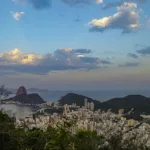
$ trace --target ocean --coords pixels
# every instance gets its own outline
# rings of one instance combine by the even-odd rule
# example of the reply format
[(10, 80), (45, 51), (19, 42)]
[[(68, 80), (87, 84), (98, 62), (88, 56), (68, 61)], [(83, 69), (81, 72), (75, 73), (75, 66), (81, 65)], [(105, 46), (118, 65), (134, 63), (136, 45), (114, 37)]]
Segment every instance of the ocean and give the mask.
[(102, 90), (100, 91), (58, 91), (42, 92), (36, 92), (46, 101), (53, 101), (53, 102), (58, 100), (63, 96), (64, 96), (68, 93), (72, 92), (73, 93), (80, 94), (91, 98), (99, 101), (106, 101), (113, 98), (120, 97), (124, 97), (128, 95), (142, 95), (148, 97), (150, 97), (150, 90), (145, 91), (137, 90), (128, 90), (124, 91), (122, 90), (118, 91)]
[[(120, 97), (124, 97), (128, 95), (135, 95), (139, 94), (147, 97), (150, 97), (150, 90), (148, 91), (134, 90), (130, 91), (132, 90), (124, 91), (126, 90), (114, 91), (103, 90), (99, 91), (58, 91), (40, 92), (36, 92), (36, 91), (33, 93), (37, 93), (46, 101), (50, 101), (54, 102), (58, 100), (63, 96), (64, 96), (68, 93), (72, 92), (73, 93), (80, 94), (102, 102), (102, 101), (106, 101), (113, 98)], [(15, 114), (17, 118), (21, 118), (23, 116), (27, 116), (32, 113), (33, 109), (32, 111), (31, 108), (26, 106), (22, 106), (14, 104), (4, 104), (6, 105), (0, 104), (0, 109), (3, 108), (7, 111), (8, 115), (10, 116), (14, 114)], [(11, 97), (15, 96), (15, 94), (14, 94), (12, 95), (8, 96)], [(28, 93), (30, 93), (29, 90)]]
[[(106, 101), (113, 98), (124, 97), (130, 95), (142, 95), (148, 97), (150, 97), (150, 90), (121, 90), (114, 91), (112, 90), (102, 90), (98, 91), (49, 91), (44, 92), (34, 91), (33, 93), (37, 93), (46, 101), (50, 101), (54, 102), (58, 100), (63, 96), (64, 96), (69, 93), (74, 93), (83, 95), (87, 97), (89, 97), (95, 100), (102, 101)], [(12, 97), (16, 95), (14, 94), (13, 94), (8, 97)], [(28, 91), (28, 93), (32, 93), (31, 92)]]

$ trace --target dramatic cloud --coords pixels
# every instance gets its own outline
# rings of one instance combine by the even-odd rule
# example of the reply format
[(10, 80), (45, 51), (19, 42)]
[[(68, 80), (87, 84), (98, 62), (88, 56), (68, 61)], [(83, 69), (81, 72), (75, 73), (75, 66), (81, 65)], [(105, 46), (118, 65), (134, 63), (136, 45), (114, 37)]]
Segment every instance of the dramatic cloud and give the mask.
[(148, 1), (149, 0), (123, 0), (116, 2), (112, 3), (104, 4), (102, 8), (102, 9), (106, 10), (105, 9), (113, 8), (114, 7), (121, 6), (124, 2), (135, 3), (144, 3)]
[(15, 12), (11, 11), (11, 13), (14, 19), (18, 21), (19, 19), (20, 21), (20, 19), (24, 14), (24, 12)]
[(127, 56), (132, 58), (137, 59), (139, 57), (137, 55), (132, 53), (128, 53)]
[(101, 63), (102, 64), (110, 64), (112, 63), (106, 60), (100, 60), (99, 58), (85, 57), (81, 57), (81, 60), (86, 63), (90, 63), (97, 64)]
[(137, 4), (133, 3), (124, 3), (124, 4), (118, 7), (117, 8), (118, 12), (112, 16), (105, 17), (98, 19), (93, 19), (90, 23), (89, 21), (90, 31), (94, 32), (104, 32), (105, 30), (112, 29), (118, 29), (122, 30), (122, 33), (128, 33), (137, 31), (137, 30), (140, 26), (139, 19), (140, 21), (140, 17), (137, 11), (136, 12), (137, 6)]
[(36, 54), (32, 53), (30, 54), (26, 54), (22, 52), (18, 49), (14, 49), (14, 50), (0, 54), (0, 65), (1, 63), (5, 64), (3, 63), (8, 64), (25, 64), (23, 65), (28, 64), (34, 64), (38, 61), (37, 60), (43, 59), (41, 58), (43, 57)]
[(77, 55), (79, 56), (83, 56), (82, 55), (83, 54), (88, 54), (92, 52), (90, 49), (75, 49), (69, 48), (66, 48), (62, 49), (57, 49), (55, 52), (55, 54), (67, 55), (74, 54), (81, 54), (81, 55)]
[(150, 55), (150, 46), (148, 46), (139, 50), (137, 50), (137, 53), (144, 55)]
[(105, 66), (103, 65), (108, 65), (112, 63), (107, 60), (94, 57), (88, 57), (84, 55), (92, 52), (88, 49), (78, 49), (66, 48), (64, 49), (57, 49), (54, 53), (50, 53), (45, 55), (39, 55), (32, 53), (24, 53), (19, 50), (20, 49), (15, 49), (11, 51), (2, 53), (0, 55), (0, 66), (1, 70), (10, 70), (20, 72), (34, 73), (45, 74), (49, 72), (50, 71), (52, 71), (57, 70), (55, 71), (64, 70), (74, 70), (87, 69), (87, 70), (91, 69), (95, 69), (100, 68)]
[(84, 54), (93, 52), (89, 49), (73, 49), (72, 52), (75, 53)]
[(119, 67), (138, 67), (140, 64), (136, 62), (127, 62), (127, 63), (119, 65)]

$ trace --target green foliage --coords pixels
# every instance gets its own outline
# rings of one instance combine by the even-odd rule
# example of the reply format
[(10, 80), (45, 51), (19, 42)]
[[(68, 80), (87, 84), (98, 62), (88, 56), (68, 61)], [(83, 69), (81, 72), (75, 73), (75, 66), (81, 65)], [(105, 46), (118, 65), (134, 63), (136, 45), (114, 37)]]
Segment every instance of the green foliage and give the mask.
[(100, 139), (95, 132), (88, 131), (82, 130), (80, 130), (80, 132), (79, 130), (75, 136), (75, 149), (80, 150), (97, 150), (98, 148), (99, 143)]
[(48, 128), (47, 133), (48, 134), (49, 134), (48, 138), (49, 140), (46, 146), (46, 150), (71, 150), (71, 144), (73, 140), (73, 136), (70, 132), (69, 129), (71, 125), (69, 122), (64, 122), (64, 123), (57, 126), (57, 129)]
[(150, 149), (145, 146), (145, 144), (142, 144), (138, 146), (135, 144), (134, 140), (136, 136), (129, 140), (127, 139), (123, 144), (122, 141), (122, 134), (120, 133), (115, 134), (117, 135), (110, 135), (110, 139), (107, 139), (107, 144), (104, 144), (106, 141), (105, 137), (99, 136), (94, 132), (93, 132), (86, 130), (82, 130), (78, 131), (75, 135), (71, 134), (70, 129), (70, 128), (73, 124), (73, 122), (64, 121), (63, 123), (57, 125), (57, 128), (48, 127), (46, 131), (42, 131), (42, 130), (36, 128), (31, 130), (27, 129), (16, 129), (12, 120), (6, 115), (0, 112), (0, 150), (150, 150)]
[(24, 134), (25, 136), (24, 130), (18, 129), (16, 129), (13, 122), (7, 115), (2, 113), (1, 111), (0, 113), (0, 142), (1, 140), (0, 145), (0, 150), (23, 150), (22, 147), (22, 146), (24, 139)]
[(26, 132), (26, 135), (24, 139), (24, 144), (28, 149), (37, 150), (41, 150), (45, 147), (46, 143), (46, 137), (44, 132), (38, 129), (34, 129), (32, 130), (28, 130), (30, 131)]

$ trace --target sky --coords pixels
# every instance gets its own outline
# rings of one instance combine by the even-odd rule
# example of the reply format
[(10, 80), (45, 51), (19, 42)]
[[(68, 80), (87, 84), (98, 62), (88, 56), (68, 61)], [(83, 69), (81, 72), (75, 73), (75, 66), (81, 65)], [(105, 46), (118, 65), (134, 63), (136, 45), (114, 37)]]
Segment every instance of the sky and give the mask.
[(72, 89), (79, 90), (88, 90), (111, 89), (115, 90), (122, 89), (142, 89), (146, 90), (150, 88), (150, 45), (149, 41), (150, 37), (150, 0), (67, 0), (1, 0), (0, 5), (0, 84), (4, 84), (10, 88), (15, 88), (23, 85), (28, 88), (41, 88), (53, 90), (68, 90)]

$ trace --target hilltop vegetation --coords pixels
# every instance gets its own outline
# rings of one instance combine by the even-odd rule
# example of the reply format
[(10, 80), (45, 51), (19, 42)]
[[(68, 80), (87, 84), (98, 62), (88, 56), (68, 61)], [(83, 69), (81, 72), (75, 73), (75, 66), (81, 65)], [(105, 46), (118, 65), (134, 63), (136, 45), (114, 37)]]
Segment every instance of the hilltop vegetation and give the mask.
[(126, 140), (125, 143), (122, 143), (122, 134), (119, 132), (113, 135), (112, 134), (107, 142), (104, 136), (99, 136), (94, 132), (93, 132), (86, 130), (79, 130), (76, 134), (72, 134), (69, 129), (73, 124), (73, 122), (66, 121), (65, 120), (63, 124), (59, 124), (58, 123), (57, 128), (54, 128), (48, 127), (46, 131), (41, 130), (35, 128), (31, 130), (29, 129), (25, 126), (21, 129), (19, 128), (15, 128), (14, 124), (13, 119), (11, 119), (6, 115), (1, 112), (0, 113), (0, 149), (3, 150), (150, 150), (146, 147), (144, 143), (138, 144), (138, 147), (136, 144), (134, 140), (135, 138), (136, 140), (136, 135), (134, 135), (132, 140)]
[(66, 95), (59, 100), (59, 103), (62, 105), (66, 104), (71, 105), (72, 103), (76, 103), (79, 106), (84, 106), (84, 99), (87, 98), (88, 100), (88, 102), (93, 102), (95, 106), (95, 110), (100, 109), (106, 111), (109, 109), (111, 109), (112, 112), (118, 113), (119, 108), (120, 109), (124, 109), (125, 113), (130, 111), (133, 107), (134, 108), (134, 112), (139, 115), (139, 114), (143, 113), (144, 114), (150, 114), (150, 98), (145, 97), (141, 95), (130, 95), (125, 97), (119, 98), (115, 98), (108, 100), (104, 102), (99, 102), (101, 101), (94, 100), (91, 98), (90, 98), (80, 95), (72, 93), (70, 93)]
[(96, 105), (99, 105), (101, 103), (98, 101), (94, 100), (91, 98), (81, 95), (73, 93), (68, 93), (68, 94), (62, 97), (59, 101), (61, 105), (68, 104), (69, 105), (73, 105), (71, 104), (76, 103), (76, 105), (81, 107), (84, 106), (84, 101), (87, 97), (88, 101), (88, 102), (92, 102)]

